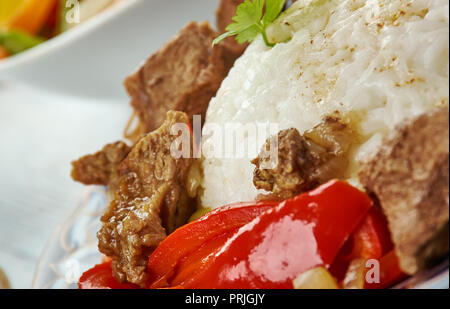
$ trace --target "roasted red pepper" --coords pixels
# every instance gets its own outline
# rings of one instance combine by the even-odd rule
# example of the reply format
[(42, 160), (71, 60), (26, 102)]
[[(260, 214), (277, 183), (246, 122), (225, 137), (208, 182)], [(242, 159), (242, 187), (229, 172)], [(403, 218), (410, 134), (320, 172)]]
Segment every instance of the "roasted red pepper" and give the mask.
[(372, 205), (371, 199), (365, 194), (344, 182), (332, 181), (318, 189), (282, 203), (277, 207), (267, 211), (243, 227), (207, 262), (202, 271), (196, 273), (185, 281), (176, 284), (189, 288), (292, 288), (292, 281), (304, 271), (317, 266), (329, 267), (344, 243), (360, 222), (366, 215)]
[(379, 283), (368, 283), (366, 282), (364, 287), (367, 289), (382, 289), (391, 287), (396, 284), (408, 277), (400, 268), (398, 258), (394, 250), (393, 250), (387, 254), (380, 259), (379, 264)]
[(189, 280), (199, 272), (201, 272), (219, 250), (223, 247), (227, 240), (231, 238), (237, 231), (238, 229), (230, 231), (214, 238), (210, 240), (205, 243), (192, 254), (187, 256), (180, 260), (179, 264), (177, 266), (178, 271), (171, 281), (171, 286), (183, 284), (185, 282)]
[[(226, 241), (230, 237), (241, 227), (254, 219), (266, 211), (277, 206), (279, 202), (263, 201), (265, 202), (240, 203), (220, 208), (195, 221), (180, 228), (173, 233), (160, 244), (150, 257), (148, 265), (148, 271), (150, 279), (149, 285), (153, 288), (163, 288), (174, 284), (170, 281), (176, 277), (187, 276), (190, 272), (189, 270), (197, 271), (203, 265), (205, 257), (211, 255), (215, 249), (220, 248)], [(194, 254), (194, 258), (189, 256)], [(184, 262), (189, 259), (189, 263)], [(180, 264), (184, 265), (182, 268)]]
[(351, 261), (357, 259), (379, 259), (392, 250), (394, 246), (392, 242), (387, 220), (383, 213), (376, 207), (372, 207), (367, 215), (347, 241), (339, 253), (330, 270), (333, 275), (339, 280), (342, 280), (346, 274), (347, 268)]
[(378, 208), (374, 207), (369, 211), (367, 216), (353, 234), (354, 240), (354, 246), (351, 259), (359, 258), (374, 259), (379, 259), (393, 249), (393, 245), (386, 217), (382, 213)]
[(91, 269), (85, 272), (81, 277), (78, 284), (79, 289), (138, 289), (139, 287), (133, 284), (127, 283), (122, 284), (117, 281), (113, 276), (111, 265), (113, 261), (108, 260), (101, 264), (97, 265)]
[[(281, 203), (277, 202), (242, 203), (221, 208), (175, 231), (156, 249), (149, 259), (148, 268), (149, 278), (148, 287), (153, 288), (293, 288), (292, 280), (305, 271), (316, 266), (329, 267), (349, 236), (366, 216), (373, 203), (367, 195), (344, 182), (332, 181), (316, 190)], [(138, 288), (130, 284), (121, 284), (114, 280), (111, 269), (111, 262), (107, 261), (85, 273), (80, 280), (79, 288)]]

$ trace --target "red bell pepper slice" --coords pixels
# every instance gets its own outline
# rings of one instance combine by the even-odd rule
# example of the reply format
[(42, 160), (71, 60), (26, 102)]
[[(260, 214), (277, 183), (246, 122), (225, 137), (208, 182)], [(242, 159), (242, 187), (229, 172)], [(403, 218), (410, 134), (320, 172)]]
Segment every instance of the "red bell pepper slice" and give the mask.
[(343, 246), (330, 269), (330, 271), (339, 281), (344, 279), (348, 267), (351, 261), (358, 259), (379, 259), (388, 253), (394, 248), (387, 220), (383, 213), (376, 207), (372, 207), (367, 215)]
[(351, 257), (354, 249), (354, 238), (352, 234), (350, 236), (341, 249), (329, 269), (329, 271), (332, 275), (338, 282), (343, 281), (346, 275), (351, 261)]
[(205, 243), (192, 254), (187, 256), (182, 259), (177, 266), (177, 273), (171, 281), (171, 285), (180, 285), (194, 276), (199, 272), (201, 272), (219, 250), (223, 247), (227, 240), (231, 238), (239, 229), (235, 229), (214, 238)]
[(113, 276), (111, 265), (112, 265), (112, 261), (110, 260), (98, 265), (85, 272), (81, 277), (78, 284), (79, 289), (139, 289), (139, 287), (133, 284), (127, 283), (121, 283), (116, 280)]
[(398, 258), (394, 250), (393, 250), (381, 258), (379, 262), (380, 268), (379, 267), (380, 275), (380, 283), (365, 283), (364, 288), (367, 289), (383, 289), (391, 287), (396, 284), (400, 282), (408, 277), (400, 268)]
[(361, 258), (370, 259), (379, 259), (392, 250), (394, 246), (392, 242), (387, 220), (386, 218), (378, 208), (374, 207), (369, 211), (367, 216), (354, 233), (354, 248), (351, 259)]
[(344, 243), (368, 212), (372, 205), (372, 201), (367, 195), (346, 183), (339, 181), (333, 181), (311, 192), (284, 202), (277, 207), (267, 211), (240, 229), (210, 261), (205, 269), (184, 282), (178, 283), (186, 288), (229, 288), (236, 289), (261, 288), (265, 289), (284, 288), (293, 288), (293, 280), (303, 272), (317, 266), (330, 266)]
[[(157, 248), (150, 257), (148, 264), (149, 284), (151, 288), (162, 288), (170, 286), (170, 280), (174, 277), (178, 275), (177, 269), (186, 275), (188, 271), (182, 271), (183, 267), (177, 267), (185, 258), (191, 254), (195, 253), (198, 258), (196, 261), (200, 262), (216, 248), (222, 246), (226, 241), (230, 237), (241, 227), (254, 219), (266, 211), (279, 205), (279, 202), (265, 201), (260, 202), (240, 203), (222, 207), (206, 215), (199, 219), (180, 228), (166, 238)], [(191, 264), (190, 268), (196, 267), (200, 267), (202, 263), (197, 263), (191, 258)], [(213, 244), (209, 243), (206, 250), (205, 244), (213, 240)], [(214, 241), (215, 238), (219, 238), (219, 240)], [(198, 250), (203, 246), (202, 250)]]
[(351, 261), (358, 259), (379, 259), (389, 252), (394, 248), (387, 220), (383, 213), (376, 207), (372, 207), (367, 215), (343, 246), (330, 269), (330, 271), (338, 280), (342, 280), (346, 274), (347, 268)]

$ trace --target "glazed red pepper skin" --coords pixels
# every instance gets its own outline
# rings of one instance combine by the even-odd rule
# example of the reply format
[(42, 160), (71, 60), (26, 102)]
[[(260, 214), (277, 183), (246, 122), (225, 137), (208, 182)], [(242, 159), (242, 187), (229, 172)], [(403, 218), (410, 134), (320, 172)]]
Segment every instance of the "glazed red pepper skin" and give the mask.
[(225, 245), (226, 241), (232, 237), (239, 229), (235, 229), (214, 238), (210, 240), (205, 243), (193, 253), (181, 259), (177, 267), (177, 274), (172, 278), (171, 282), (171, 286), (180, 285), (189, 280), (204, 269), (208, 264), (217, 252)]
[(78, 284), (79, 289), (138, 289), (139, 287), (133, 284), (127, 283), (122, 284), (117, 281), (113, 276), (111, 265), (112, 265), (112, 261), (110, 260), (98, 265), (85, 272), (81, 277)]
[(408, 277), (400, 268), (398, 258), (394, 250), (393, 250), (381, 258), (379, 262), (380, 264), (380, 283), (367, 283), (366, 281), (364, 288), (367, 289), (383, 289), (391, 287), (400, 282)]
[(178, 283), (186, 288), (250, 289), (254, 288), (271, 289), (286, 289), (293, 288), (293, 280), (303, 272), (317, 266), (330, 266), (344, 243), (368, 212), (372, 205), (371, 199), (364, 193), (346, 183), (338, 181), (332, 181), (318, 189), (282, 203), (277, 207), (264, 213), (248, 224), (242, 227), (211, 260), (204, 270), (186, 281)]
[(345, 243), (332, 265), (330, 271), (339, 281), (344, 279), (348, 267), (351, 261), (358, 259), (379, 259), (391, 251), (394, 247), (392, 242), (387, 220), (383, 213), (376, 207), (372, 207), (367, 215)]
[(354, 238), (352, 234), (350, 236), (341, 249), (329, 269), (329, 271), (332, 275), (338, 282), (343, 281), (347, 273), (351, 260), (351, 256), (354, 249)]
[[(178, 275), (177, 271), (187, 274), (188, 271), (183, 272), (184, 268), (179, 266), (180, 263), (192, 254), (196, 253), (197, 259), (190, 259), (191, 265), (184, 263), (182, 264), (191, 269), (201, 267), (205, 257), (212, 253), (205, 250), (206, 243), (209, 243), (210, 250), (222, 246), (228, 238), (232, 236), (239, 228), (251, 221), (266, 211), (279, 205), (279, 202), (264, 201), (262, 202), (240, 203), (222, 207), (206, 215), (199, 219), (180, 228), (166, 238), (158, 247), (149, 258), (148, 267), (149, 281), (148, 285), (152, 288), (163, 288), (171, 286), (171, 279)], [(219, 241), (213, 241), (219, 237)], [(203, 246), (202, 251), (198, 251)], [(200, 255), (204, 252), (204, 256)]]
[(367, 216), (353, 234), (354, 240), (354, 248), (351, 259), (361, 258), (370, 259), (379, 259), (392, 250), (394, 246), (392, 242), (387, 220), (386, 218), (378, 208), (374, 207), (369, 212)]

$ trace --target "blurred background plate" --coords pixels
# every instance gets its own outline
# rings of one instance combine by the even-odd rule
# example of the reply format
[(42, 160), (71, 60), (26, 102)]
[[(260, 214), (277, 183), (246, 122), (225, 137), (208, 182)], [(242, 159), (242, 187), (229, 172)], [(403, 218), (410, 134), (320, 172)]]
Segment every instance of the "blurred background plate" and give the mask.
[(151, 54), (156, 51), (171, 37), (190, 21), (214, 20), (214, 14), (219, 2), (218, 0), (191, 0), (187, 1), (173, 0), (124, 0), (97, 16), (50, 40), (38, 46), (16, 56), (0, 62), (0, 80), (6, 80), (18, 82), (67, 95), (78, 97), (88, 97), (103, 100), (118, 101), (127, 99), (122, 83), (123, 79)]

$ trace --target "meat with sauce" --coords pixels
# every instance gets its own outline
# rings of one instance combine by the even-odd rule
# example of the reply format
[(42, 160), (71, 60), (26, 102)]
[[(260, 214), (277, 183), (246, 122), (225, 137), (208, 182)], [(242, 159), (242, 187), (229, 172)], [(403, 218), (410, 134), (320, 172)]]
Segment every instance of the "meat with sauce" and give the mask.
[(189, 117), (183, 112), (169, 112), (165, 121), (159, 129), (145, 136), (133, 147), (120, 167), (121, 175), (118, 187), (114, 194), (114, 199), (101, 219), (102, 227), (98, 234), (100, 252), (111, 258), (115, 278), (121, 282), (129, 282), (143, 286), (146, 279), (146, 266), (150, 254), (167, 235), (186, 222), (195, 209), (196, 204), (186, 185), (189, 172), (194, 163), (195, 159), (172, 157), (171, 146), (177, 137), (171, 134), (171, 129), (174, 124), (189, 124)]
[(116, 184), (119, 178), (119, 166), (129, 153), (131, 148), (126, 144), (122, 142), (117, 142), (115, 143), (106, 145), (102, 150), (94, 154), (85, 156), (72, 163), (72, 171), (71, 175), (73, 179), (87, 185), (102, 185), (107, 186)]
[[(163, 123), (166, 113), (170, 110), (184, 111), (191, 119), (195, 115), (201, 115), (203, 120), (211, 99), (215, 94), (236, 59), (239, 55), (230, 49), (228, 45), (221, 44), (212, 48), (212, 41), (217, 35), (207, 23), (198, 24), (191, 21), (175, 38), (147, 60), (139, 70), (127, 78), (124, 83), (132, 99), (131, 103), (139, 118), (138, 131), (130, 137), (135, 143), (146, 133), (153, 131)], [(102, 150), (92, 155), (87, 155), (72, 163), (72, 179), (87, 185), (111, 185), (117, 178), (119, 165), (128, 153), (130, 149), (124, 142), (119, 142), (107, 145)]]
[(449, 234), (448, 230), (449, 214), (449, 112), (447, 107), (424, 115), (410, 121), (397, 128), (391, 135), (387, 137), (381, 149), (373, 158), (363, 163), (360, 175), (360, 180), (369, 192), (376, 194), (388, 219), (393, 239), (402, 269), (409, 274), (413, 274), (430, 266), (448, 253), (449, 245)]
[[(254, 184), (256, 188), (265, 190), (272, 193), (271, 197), (286, 199), (310, 190), (334, 178), (342, 178), (348, 166), (346, 155), (353, 142), (355, 134), (351, 128), (339, 118), (330, 116), (313, 129), (302, 135), (294, 128), (282, 131), (275, 137), (271, 137), (266, 143), (260, 155), (252, 162), (256, 167), (254, 173)], [(271, 166), (269, 160), (274, 159), (265, 155), (272, 145), (278, 145), (278, 158), (276, 166), (270, 169), (264, 169), (260, 166)]]
[(136, 112), (140, 122), (139, 127), (138, 137), (159, 127), (164, 120), (166, 114), (169, 110), (184, 111), (192, 121), (193, 115), (201, 115), (203, 120), (211, 99), (216, 93), (238, 55), (234, 54), (225, 44), (220, 44), (213, 47), (212, 42), (218, 34), (206, 22), (202, 23), (190, 22), (178, 35), (152, 56), (134, 73), (125, 80), (124, 84), (131, 98), (131, 104)]

